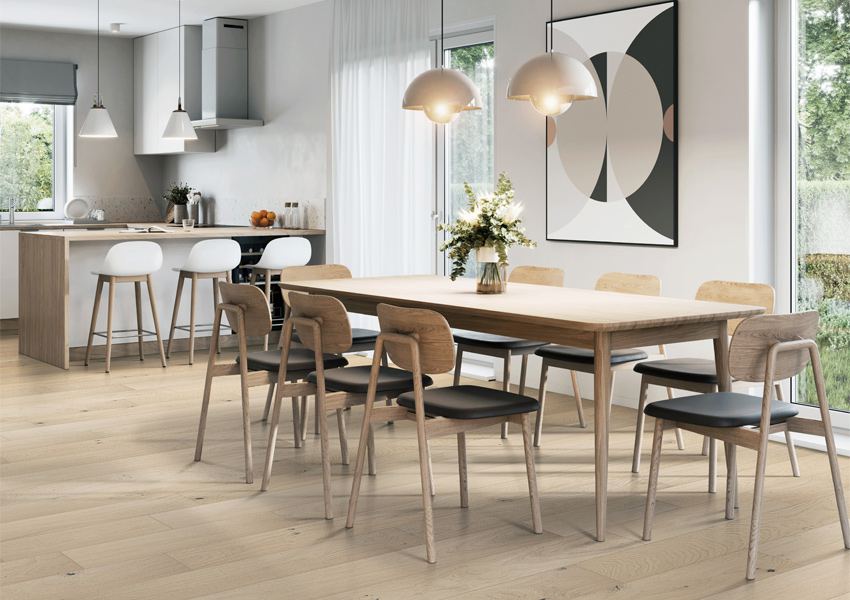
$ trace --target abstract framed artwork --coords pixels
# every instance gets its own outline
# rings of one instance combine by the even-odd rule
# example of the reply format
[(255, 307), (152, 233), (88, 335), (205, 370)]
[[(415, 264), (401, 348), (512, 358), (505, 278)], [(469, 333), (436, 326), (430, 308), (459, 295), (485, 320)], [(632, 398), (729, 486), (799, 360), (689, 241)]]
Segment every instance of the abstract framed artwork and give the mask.
[(576, 102), (562, 115), (547, 118), (546, 216), (547, 240), (671, 247), (678, 246), (678, 206), (677, 92), (678, 84), (677, 4), (674, 0), (656, 4), (562, 20), (552, 23), (554, 50), (576, 58), (589, 69), (597, 84), (598, 96), (595, 100)]

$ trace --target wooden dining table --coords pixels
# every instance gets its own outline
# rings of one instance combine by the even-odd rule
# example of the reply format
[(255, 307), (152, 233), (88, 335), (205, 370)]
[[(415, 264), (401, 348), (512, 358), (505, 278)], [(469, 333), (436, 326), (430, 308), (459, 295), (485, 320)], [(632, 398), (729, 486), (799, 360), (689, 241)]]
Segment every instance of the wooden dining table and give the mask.
[(604, 541), (606, 529), (610, 396), (611, 375), (610, 360), (611, 350), (713, 339), (719, 391), (731, 391), (731, 381), (728, 368), (727, 321), (764, 313), (761, 307), (589, 290), (509, 283), (506, 293), (494, 295), (476, 294), (474, 280), (428, 275), (415, 275), (288, 282), (280, 283), (284, 289), (336, 297), (352, 312), (376, 316), (378, 304), (385, 303), (403, 307), (429, 309), (441, 313), (452, 327), (590, 349), (594, 350), (594, 429), (596, 512), (596, 535), (598, 541)]

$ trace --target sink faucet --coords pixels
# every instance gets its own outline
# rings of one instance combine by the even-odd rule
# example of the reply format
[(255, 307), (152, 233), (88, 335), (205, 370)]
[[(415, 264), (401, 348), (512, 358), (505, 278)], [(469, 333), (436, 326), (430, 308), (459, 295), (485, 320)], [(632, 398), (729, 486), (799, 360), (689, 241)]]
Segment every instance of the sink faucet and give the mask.
[(19, 205), (20, 201), (19, 199), (17, 200), (13, 199), (9, 199), (8, 203), (9, 219), (9, 225), (15, 225), (15, 208)]

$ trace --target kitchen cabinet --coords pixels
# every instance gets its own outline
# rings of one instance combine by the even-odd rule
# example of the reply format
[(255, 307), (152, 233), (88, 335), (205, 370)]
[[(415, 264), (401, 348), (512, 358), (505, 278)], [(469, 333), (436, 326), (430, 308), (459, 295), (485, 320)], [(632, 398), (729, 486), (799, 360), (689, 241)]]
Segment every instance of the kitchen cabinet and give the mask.
[[(202, 50), (200, 26), (181, 26), (134, 39), (134, 154), (138, 155), (207, 152), (215, 152), (215, 135), (213, 131), (197, 130), (198, 140), (187, 141), (183, 140), (163, 139), (162, 135), (171, 114), (176, 108), (178, 96), (182, 94), (183, 108), (192, 120), (201, 118), (201, 62)], [(178, 37), (182, 29), (183, 40), (179, 55), (179, 87), (178, 82)]]
[(19, 231), (0, 231), (0, 269), (0, 319), (17, 319), (19, 311), (18, 288), (19, 257), (18, 242)]

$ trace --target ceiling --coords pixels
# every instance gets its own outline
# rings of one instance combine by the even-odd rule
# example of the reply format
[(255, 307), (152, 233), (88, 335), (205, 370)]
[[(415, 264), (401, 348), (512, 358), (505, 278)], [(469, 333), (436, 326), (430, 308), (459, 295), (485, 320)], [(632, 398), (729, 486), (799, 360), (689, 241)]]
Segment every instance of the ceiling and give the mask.
[[(97, 33), (97, 0), (0, 0), (0, 25), (13, 27), (76, 33)], [(109, 25), (114, 22), (122, 22), (120, 37), (136, 37), (165, 29), (177, 25), (178, 0), (100, 0), (100, 17), (101, 33), (109, 35)], [(181, 0), (182, 22), (186, 24), (200, 24), (203, 20), (213, 17), (253, 18), (312, 3), (319, 0)]]

